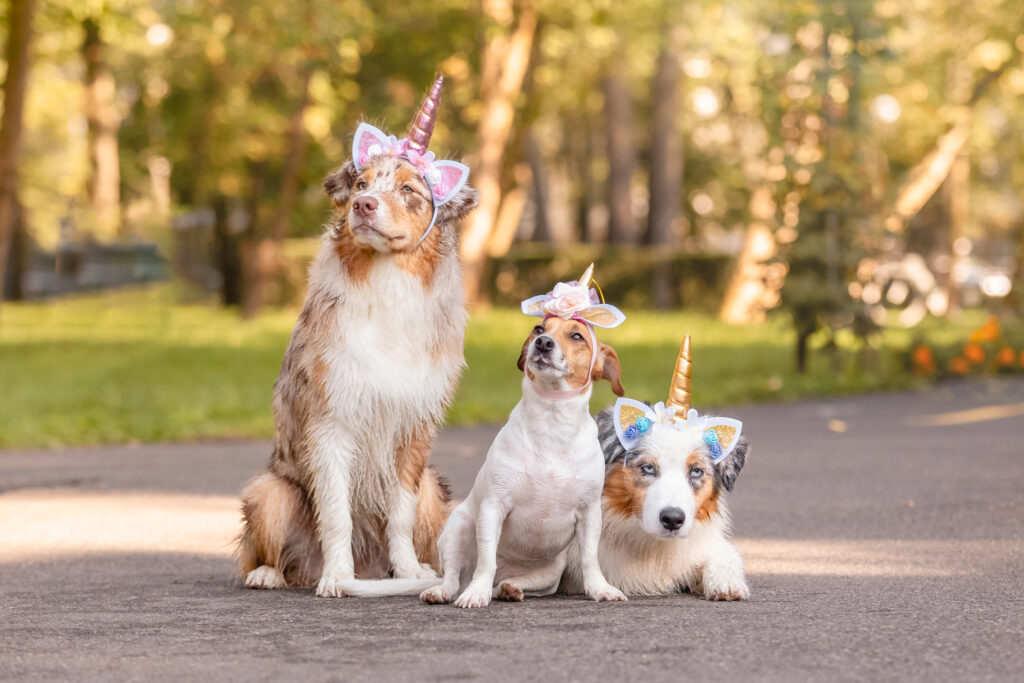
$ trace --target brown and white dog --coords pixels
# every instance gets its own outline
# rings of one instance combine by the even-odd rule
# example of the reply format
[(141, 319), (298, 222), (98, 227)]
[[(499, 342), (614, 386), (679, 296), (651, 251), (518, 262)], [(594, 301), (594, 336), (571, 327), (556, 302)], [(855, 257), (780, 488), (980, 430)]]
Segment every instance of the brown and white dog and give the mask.
[[(749, 445), (742, 433), (742, 423), (735, 419), (703, 416), (690, 409), (690, 341), (688, 335), (681, 348), (667, 403), (652, 406), (623, 397), (596, 417), (607, 467), (603, 493), (603, 529), (599, 550), (600, 566), (608, 580), (629, 595), (657, 595), (687, 590), (711, 600), (738, 600), (750, 597), (739, 552), (729, 541), (729, 519), (724, 493), (731, 491), (748, 455)], [(572, 555), (561, 589), (569, 593), (582, 590), (580, 563)]]
[(449, 494), (443, 480), (427, 464), (436, 424), (442, 419), (464, 365), (463, 343), (466, 318), (457, 251), (457, 222), (477, 205), (477, 191), (461, 183), (440, 204), (427, 176), (406, 157), (364, 145), (360, 154), (358, 132), (354, 158), (328, 176), (323, 184), (336, 209), (309, 275), (309, 290), (274, 388), (275, 439), (269, 467), (246, 486), (242, 496), (244, 527), (237, 546), (238, 565), (251, 589), (316, 585), (317, 596), (342, 596), (341, 582), (359, 577), (429, 578), (438, 566), (436, 542), (450, 510)]

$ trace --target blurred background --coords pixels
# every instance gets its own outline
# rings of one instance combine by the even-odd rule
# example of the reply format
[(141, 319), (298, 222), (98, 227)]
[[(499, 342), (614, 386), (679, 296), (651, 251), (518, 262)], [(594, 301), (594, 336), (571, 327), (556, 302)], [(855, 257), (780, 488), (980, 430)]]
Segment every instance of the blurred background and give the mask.
[[(604, 293), (631, 318), (603, 337), (619, 349), (629, 396), (662, 400), (681, 335), (693, 333), (697, 406), (919, 386), (951, 376), (1024, 373), (1024, 4), (1011, 0), (938, 3), (922, 0), (827, 2), (539, 0), (4, 0), (0, 16), (4, 76), (0, 163), (0, 447), (270, 436), (270, 393), (304, 290), (305, 272), (330, 209), (319, 183), (329, 170), (347, 160), (355, 126), (365, 119), (401, 136), (437, 71), (447, 78), (432, 148), (441, 156), (467, 161), (482, 204), (464, 224), (461, 249), (471, 314), (466, 374), (448, 419), (456, 423), (501, 421), (518, 398), (517, 350), (530, 324), (516, 310), (519, 300), (579, 274), (591, 260)], [(595, 410), (612, 399), (604, 388), (593, 401)]]

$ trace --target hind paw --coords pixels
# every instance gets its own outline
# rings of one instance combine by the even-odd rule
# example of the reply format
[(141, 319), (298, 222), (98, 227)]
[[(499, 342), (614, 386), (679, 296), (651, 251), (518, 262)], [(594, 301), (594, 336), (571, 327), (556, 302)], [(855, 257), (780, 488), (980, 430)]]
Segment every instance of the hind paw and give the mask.
[(504, 581), (499, 585), (496, 597), (501, 600), (508, 601), (519, 602), (524, 599), (524, 591), (518, 586), (508, 581)]
[(263, 565), (251, 571), (246, 576), (244, 582), (246, 587), (252, 589), (278, 589), (285, 587), (285, 580), (283, 575), (278, 569), (265, 565)]

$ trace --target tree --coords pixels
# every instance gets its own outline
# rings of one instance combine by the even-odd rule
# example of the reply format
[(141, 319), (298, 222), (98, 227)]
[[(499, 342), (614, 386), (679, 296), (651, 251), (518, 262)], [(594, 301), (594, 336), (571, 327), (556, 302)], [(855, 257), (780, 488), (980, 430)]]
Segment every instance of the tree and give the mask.
[(115, 80), (107, 65), (105, 55), (107, 47), (101, 33), (102, 9), (97, 16), (87, 15), (82, 23), (83, 32), (82, 55), (85, 63), (84, 76), (84, 88), (85, 92), (84, 113), (88, 128), (88, 143), (90, 167), (87, 190), (94, 220), (100, 234), (108, 238), (117, 237), (120, 231), (121, 206), (120, 191), (120, 167), (118, 138), (121, 116), (117, 106)]
[(23, 113), (29, 72), (33, 17), (35, 10), (35, 0), (11, 0), (9, 7), (9, 24), (6, 54), (7, 71), (3, 87), (4, 99), (4, 109), (0, 125), (0, 301), (2, 296), (9, 250), (15, 217), (20, 210), (18, 203), (18, 169), (22, 146), (23, 128)]
[(481, 94), (483, 113), (477, 130), (477, 149), (474, 160), (472, 181), (480, 194), (480, 202), (464, 229), (460, 246), (466, 301), (473, 305), (482, 299), (482, 281), (487, 255), (486, 251), (490, 234), (496, 223), (502, 197), (501, 182), (505, 149), (512, 132), (516, 101), (521, 90), (528, 66), (538, 18), (534, 0), (492, 0), (484, 3), (485, 12), (491, 23), (490, 36), (483, 49), (481, 60)]

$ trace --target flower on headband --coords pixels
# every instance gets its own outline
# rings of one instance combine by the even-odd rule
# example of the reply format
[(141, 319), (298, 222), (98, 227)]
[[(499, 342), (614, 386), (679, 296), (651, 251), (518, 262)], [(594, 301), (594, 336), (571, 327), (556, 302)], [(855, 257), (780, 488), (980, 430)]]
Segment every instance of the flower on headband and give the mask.
[(565, 319), (571, 319), (573, 315), (591, 307), (594, 302), (591, 296), (591, 290), (577, 282), (571, 283), (558, 283), (549, 295), (543, 306), (544, 312)]
[(435, 157), (434, 153), (431, 150), (421, 154), (416, 150), (411, 148), (404, 151), (406, 158), (424, 174), (431, 168)]
[(635, 424), (640, 432), (647, 432), (651, 426), (651, 422), (648, 418), (644, 417), (640, 417)]
[(624, 430), (623, 434), (626, 439), (631, 440), (639, 437), (642, 432), (635, 424), (629, 426)]
[(705, 432), (704, 436), (704, 440), (709, 446), (713, 446), (719, 443), (718, 434), (713, 430), (710, 429)]

